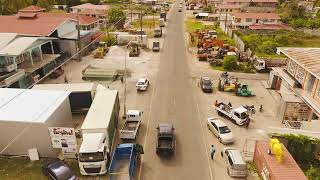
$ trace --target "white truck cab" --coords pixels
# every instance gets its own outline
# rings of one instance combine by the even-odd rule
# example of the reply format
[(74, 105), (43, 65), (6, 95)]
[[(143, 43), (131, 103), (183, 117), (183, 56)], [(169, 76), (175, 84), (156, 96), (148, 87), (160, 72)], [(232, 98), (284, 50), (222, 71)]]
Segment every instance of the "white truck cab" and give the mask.
[(234, 109), (223, 103), (220, 103), (216, 108), (217, 114), (221, 116), (225, 116), (229, 118), (237, 124), (241, 126), (242, 125), (243, 125), (248, 121), (249, 115), (248, 110), (242, 106), (239, 107)]
[(108, 135), (105, 133), (87, 133), (83, 134), (83, 142), (81, 145), (78, 158), (80, 170), (81, 174), (86, 175), (99, 175), (107, 173), (108, 165), (107, 167), (107, 162), (110, 161), (110, 154), (108, 144)]
[(254, 62), (254, 66), (257, 71), (261, 71), (265, 69), (266, 69), (266, 65), (264, 60), (262, 60), (256, 59)]

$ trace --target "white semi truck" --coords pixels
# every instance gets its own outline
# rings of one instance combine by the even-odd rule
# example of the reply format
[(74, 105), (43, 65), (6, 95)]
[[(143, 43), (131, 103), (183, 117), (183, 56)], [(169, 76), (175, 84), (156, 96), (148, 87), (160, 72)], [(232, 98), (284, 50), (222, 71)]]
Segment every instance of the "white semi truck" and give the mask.
[(119, 100), (117, 91), (107, 90), (102, 90), (97, 92), (92, 104), (81, 127), (82, 137), (82, 143), (79, 152), (78, 158), (80, 171), (82, 175), (101, 175), (107, 173), (109, 162), (110, 164), (110, 156), (113, 140), (116, 130), (118, 120), (119, 108)]

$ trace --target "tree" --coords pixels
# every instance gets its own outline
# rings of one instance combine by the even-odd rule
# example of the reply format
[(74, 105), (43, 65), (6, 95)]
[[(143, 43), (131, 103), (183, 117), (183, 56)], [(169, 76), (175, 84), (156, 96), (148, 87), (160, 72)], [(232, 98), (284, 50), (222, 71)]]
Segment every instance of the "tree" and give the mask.
[(113, 8), (108, 11), (108, 19), (109, 23), (113, 24), (117, 29), (123, 29), (125, 23), (126, 17), (125, 13), (120, 9), (116, 8)]
[(56, 4), (55, 0), (38, 0), (37, 5), (41, 7), (46, 8), (48, 10), (50, 10), (54, 4)]
[(96, 4), (96, 5), (100, 4), (100, 0), (88, 0), (87, 2), (92, 4)]
[(309, 180), (320, 180), (320, 168), (313, 167), (312, 164), (310, 167), (305, 173)]
[(227, 70), (231, 71), (236, 70), (238, 65), (237, 64), (237, 57), (235, 56), (226, 56), (224, 59), (223, 66), (225, 70)]
[(76, 6), (81, 4), (81, 0), (67, 0), (66, 3), (67, 6), (69, 7)]

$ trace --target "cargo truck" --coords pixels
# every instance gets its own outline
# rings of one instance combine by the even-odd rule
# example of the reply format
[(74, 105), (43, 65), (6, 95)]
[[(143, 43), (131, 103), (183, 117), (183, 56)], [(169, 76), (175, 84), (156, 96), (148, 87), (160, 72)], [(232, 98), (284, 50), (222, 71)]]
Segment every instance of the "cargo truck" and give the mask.
[(276, 60), (266, 59), (256, 59), (254, 62), (254, 68), (255, 68), (257, 72), (270, 72), (271, 68), (274, 67), (278, 67), (285, 66), (286, 64), (286, 60), (280, 59)]
[(217, 107), (216, 106), (216, 110), (219, 116), (223, 116), (227, 117), (231, 120), (238, 125), (244, 125), (247, 121), (248, 123), (249, 115), (248, 110), (242, 106), (239, 107), (234, 109), (228, 105), (223, 103), (219, 103)]
[(111, 163), (109, 167), (110, 180), (114, 180), (118, 179), (125, 180), (132, 180), (133, 178), (135, 167), (139, 165), (140, 163), (140, 155), (144, 153), (142, 145), (130, 143), (126, 143), (124, 144), (119, 144), (116, 148), (114, 153), (112, 157)]
[(84, 121), (81, 127), (82, 137), (82, 141), (78, 157), (80, 172), (83, 175), (101, 175), (107, 173), (108, 168), (107, 168), (110, 161), (110, 156), (113, 140), (115, 133), (118, 120), (119, 108), (120, 110), (119, 103), (118, 92), (114, 90), (100, 90), (102, 91), (97, 91), (96, 95)]
[(120, 138), (123, 140), (135, 140), (140, 126), (141, 120), (141, 115), (144, 113), (138, 110), (128, 110), (126, 114), (126, 119), (124, 124), (120, 131)]

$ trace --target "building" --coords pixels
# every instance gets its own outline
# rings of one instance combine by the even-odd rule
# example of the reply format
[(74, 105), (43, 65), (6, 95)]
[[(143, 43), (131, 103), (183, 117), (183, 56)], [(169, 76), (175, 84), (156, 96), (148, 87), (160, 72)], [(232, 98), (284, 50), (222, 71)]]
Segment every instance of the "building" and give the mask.
[(235, 5), (248, 6), (266, 7), (273, 7), (275, 8), (278, 3), (278, 1), (276, 0), (222, 0), (223, 4)]
[(241, 12), (241, 10), (243, 6), (241, 5), (225, 4), (221, 5), (216, 6), (215, 11), (215, 13), (224, 13), (222, 14), (229, 13), (237, 13)]
[(0, 87), (26, 88), (37, 82), (44, 77), (54, 70), (56, 66), (60, 63), (59, 60), (60, 55), (54, 51), (53, 44), (53, 38), (45, 37), (29, 37), (19, 36), (15, 33), (0, 33), (0, 71), (1, 75), (0, 77), (5, 77), (0, 79)]
[(28, 155), (28, 150), (31, 149), (36, 148), (40, 157), (57, 157), (61, 150), (53, 147), (49, 131), (49, 127), (73, 127), (72, 117), (69, 100), (68, 101), (69, 92), (57, 91), (33, 90), (27, 89), (0, 88), (0, 152), (4, 155)]
[(281, 144), (283, 148), (284, 154), (282, 162), (278, 162), (275, 155), (271, 154), (268, 153), (269, 149), (269, 142), (267, 141), (257, 141), (255, 147), (254, 155), (253, 160), (256, 165), (258, 172), (262, 177), (263, 179), (270, 180), (307, 180), (307, 178), (302, 171), (291, 155), (283, 144)]
[(105, 24), (106, 20), (107, 12), (109, 8), (109, 6), (107, 5), (95, 5), (90, 3), (86, 3), (84, 4), (83, 4), (71, 7), (71, 9), (73, 13), (78, 13), (87, 16), (94, 17), (99, 19), (99, 23), (101, 24)]
[(240, 29), (250, 28), (248, 27), (255, 24), (272, 25), (277, 25), (281, 24), (279, 15), (275, 13), (233, 13), (231, 14), (232, 18), (232, 22), (231, 22), (233, 29), (234, 29), (242, 28)]
[[(279, 104), (280, 108), (280, 115), (283, 120), (299, 120), (297, 121), (306, 120), (304, 121), (318, 120), (320, 113), (320, 71), (319, 62), (320, 52), (320, 48), (293, 48), (285, 47), (283, 48), (278, 48), (278, 53), (284, 54), (287, 58), (287, 66), (283, 68), (274, 68), (270, 73), (268, 83), (271, 88), (278, 89), (282, 98), (283, 103)], [(288, 94), (295, 98), (294, 102), (297, 101), (298, 103), (292, 103), (293, 105), (289, 108), (286, 101), (286, 99), (282, 97), (287, 95)]]

